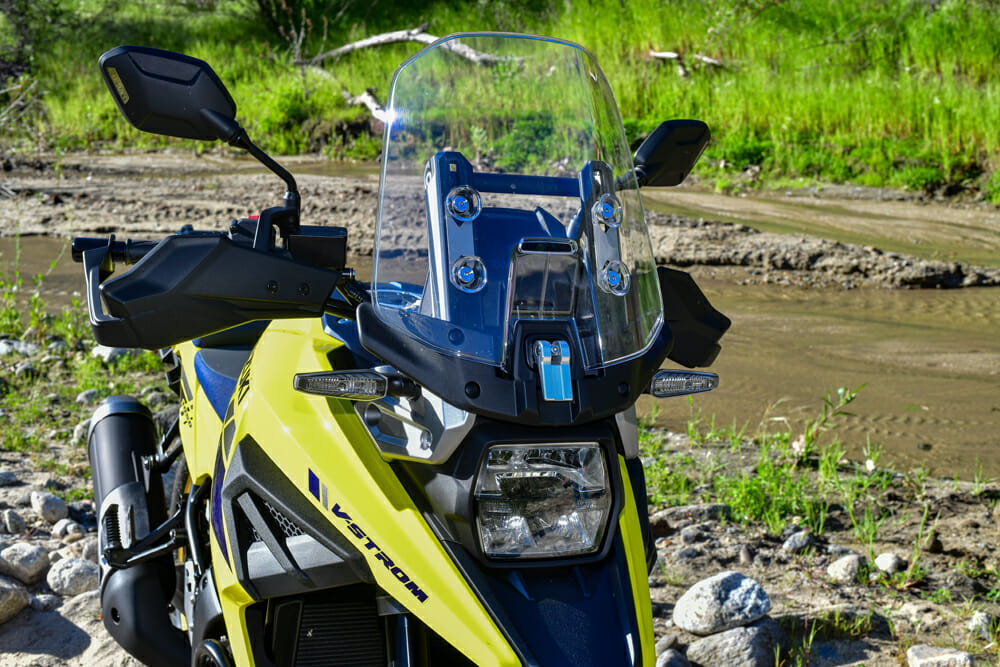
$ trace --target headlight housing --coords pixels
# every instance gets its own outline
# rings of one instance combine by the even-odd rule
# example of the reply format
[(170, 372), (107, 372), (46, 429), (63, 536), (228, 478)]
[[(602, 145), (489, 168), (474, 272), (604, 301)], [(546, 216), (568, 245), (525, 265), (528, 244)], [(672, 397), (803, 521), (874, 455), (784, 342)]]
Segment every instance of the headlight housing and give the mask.
[(603, 449), (596, 443), (579, 444), (497, 444), (489, 447), (480, 468), (475, 486), (476, 518), (480, 542), (485, 556), (492, 558), (551, 558), (589, 554), (600, 550), (613, 504), (610, 479)]

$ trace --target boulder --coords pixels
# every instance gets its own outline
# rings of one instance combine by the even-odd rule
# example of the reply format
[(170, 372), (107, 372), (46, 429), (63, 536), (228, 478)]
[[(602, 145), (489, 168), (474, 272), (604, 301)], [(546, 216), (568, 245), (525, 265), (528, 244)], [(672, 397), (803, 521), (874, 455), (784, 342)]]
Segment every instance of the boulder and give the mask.
[(763, 617), (770, 609), (770, 601), (765, 591), (758, 582), (735, 571), (726, 571), (697, 583), (682, 595), (674, 607), (673, 616), (674, 623), (683, 630), (699, 635), (708, 635), (751, 623)]
[(100, 570), (97, 564), (91, 561), (78, 558), (66, 558), (54, 564), (49, 570), (46, 580), (50, 588), (58, 594), (65, 596), (74, 596), (98, 588)]

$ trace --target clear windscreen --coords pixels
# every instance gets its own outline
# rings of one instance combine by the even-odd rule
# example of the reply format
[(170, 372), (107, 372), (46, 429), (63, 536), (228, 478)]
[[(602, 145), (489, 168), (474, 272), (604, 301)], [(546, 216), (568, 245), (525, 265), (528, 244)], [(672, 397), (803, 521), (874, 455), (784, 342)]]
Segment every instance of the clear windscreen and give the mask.
[(567, 42), (515, 35), (471, 34), (447, 37), (417, 54), (397, 70), (389, 97), (372, 294), (379, 319), (439, 351), (502, 366), (509, 361), (511, 337), (518, 320), (560, 320), (570, 323), (579, 337), (585, 368), (597, 368), (644, 352), (661, 326), (662, 310), (653, 256), (620, 118), (606, 80), (589, 53)]

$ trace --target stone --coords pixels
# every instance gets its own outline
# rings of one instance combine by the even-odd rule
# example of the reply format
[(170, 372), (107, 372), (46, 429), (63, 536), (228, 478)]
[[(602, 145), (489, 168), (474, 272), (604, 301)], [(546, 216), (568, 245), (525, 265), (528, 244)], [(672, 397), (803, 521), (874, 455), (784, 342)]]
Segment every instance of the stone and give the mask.
[(0, 487), (12, 486), (18, 483), (17, 477), (13, 472), (7, 471), (0, 471)]
[(738, 557), (740, 566), (747, 567), (752, 566), (754, 559), (754, 552), (747, 544), (743, 544), (740, 548)]
[(16, 616), (22, 610), (29, 605), (31, 596), (23, 586), (18, 582), (8, 578), (0, 576), (0, 624), (4, 623)]
[(50, 353), (57, 354), (61, 354), (65, 353), (68, 349), (68, 345), (64, 341), (60, 340), (56, 340), (48, 344), (47, 349)]
[(96, 345), (91, 352), (91, 356), (101, 359), (106, 364), (110, 363), (122, 357), (128, 356), (133, 354), (132, 350), (128, 348), (112, 347), (101, 345)]
[(69, 517), (84, 527), (91, 526), (96, 527), (96, 517), (93, 502), (89, 500), (81, 500), (68, 503)]
[(31, 356), (35, 354), (39, 351), (38, 345), (29, 342), (6, 339), (0, 341), (0, 356), (4, 356), (15, 353), (26, 356)]
[(690, 663), (686, 656), (676, 649), (671, 648), (657, 655), (655, 667), (690, 667)]
[(827, 574), (832, 581), (842, 584), (848, 584), (856, 582), (861, 570), (862, 562), (862, 558), (856, 554), (849, 554), (839, 558), (830, 564), (827, 568)]
[(925, 537), (921, 545), (922, 549), (927, 553), (934, 554), (943, 553), (943, 545), (936, 530), (931, 530)]
[(743, 667), (774, 667), (776, 648), (785, 643), (785, 635), (779, 624), (768, 616), (753, 624), (743, 627), (738, 627), (697, 640), (688, 647), (687, 658), (691, 663), (708, 666), (725, 665), (739, 665)]
[(14, 374), (16, 378), (30, 379), (38, 376), (38, 372), (34, 365), (29, 361), (23, 361), (16, 366)]
[(688, 526), (682, 529), (680, 533), (681, 543), (690, 545), (704, 540), (705, 536), (699, 527), (692, 525), (693, 526)]
[(90, 404), (96, 401), (99, 395), (97, 390), (92, 388), (93, 389), (88, 389), (81, 392), (76, 396), (75, 401), (78, 404)]
[(668, 634), (660, 638), (655, 645), (655, 651), (656, 655), (659, 655), (676, 644), (678, 638), (676, 634)]
[(990, 630), (993, 620), (989, 613), (982, 611), (975, 611), (966, 626), (966, 629), (975, 636), (985, 641), (990, 641)]
[(731, 509), (728, 505), (716, 503), (706, 503), (704, 504), (686, 505), (667, 508), (654, 513), (650, 518), (650, 522), (655, 534), (661, 535), (670, 529), (677, 530), (687, 525), (731, 518)]
[(48, 523), (54, 523), (68, 516), (68, 509), (65, 501), (54, 494), (34, 491), (30, 495), (32, 509)]
[(785, 540), (781, 548), (785, 553), (797, 553), (801, 551), (812, 544), (812, 537), (807, 531), (799, 531), (794, 533)]
[(74, 596), (97, 588), (99, 581), (99, 574), (100, 570), (97, 564), (88, 560), (77, 558), (65, 558), (52, 565), (46, 577), (46, 581), (51, 589), (57, 594), (65, 596)]
[(975, 663), (971, 654), (955, 649), (933, 647), (925, 644), (919, 644), (911, 647), (907, 652), (907, 667), (973, 667)]
[(30, 601), (30, 605), (33, 610), (41, 612), (51, 611), (61, 605), (62, 601), (60, 597), (52, 594), (40, 594), (42, 595), (33, 596)]
[(87, 437), (90, 425), (90, 418), (79, 423), (74, 427), (72, 437), (72, 444), (84, 443), (84, 439)]
[(48, 552), (40, 546), (24, 542), (18, 542), (4, 549), (0, 554), (0, 574), (12, 577), (27, 585), (33, 584), (41, 580), (49, 566)]
[(15, 535), (19, 535), (25, 531), (27, 527), (25, 521), (18, 512), (12, 509), (7, 509), (0, 512), (0, 522), (6, 532)]
[(76, 535), (78, 539), (84, 535), (86, 531), (82, 525), (70, 518), (64, 518), (56, 522), (52, 528), (51, 532), (53, 537), (59, 539), (63, 539), (72, 535)]
[(693, 547), (689, 546), (687, 547), (683, 547), (679, 549), (673, 554), (673, 558), (677, 560), (689, 560), (701, 556), (701, 551)]
[(887, 574), (892, 575), (901, 572), (906, 569), (907, 565), (906, 561), (902, 558), (895, 554), (890, 552), (886, 552), (876, 557), (875, 562), (875, 566), (881, 571)]
[(761, 585), (752, 579), (733, 571), (725, 571), (695, 584), (678, 599), (673, 612), (673, 619), (676, 625), (685, 631), (700, 635), (708, 635), (751, 623), (764, 616), (770, 609), (770, 600)]
[(53, 537), (60, 539), (67, 534), (67, 526), (74, 522), (69, 517), (57, 520), (50, 530)]

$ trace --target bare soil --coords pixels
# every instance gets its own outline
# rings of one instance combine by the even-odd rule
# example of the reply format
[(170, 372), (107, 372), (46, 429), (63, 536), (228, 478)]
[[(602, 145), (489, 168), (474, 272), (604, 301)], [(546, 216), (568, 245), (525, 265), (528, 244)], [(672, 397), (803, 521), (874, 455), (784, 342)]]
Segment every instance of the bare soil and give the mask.
[[(214, 155), (196, 156), (188, 152), (129, 155), (76, 155), (58, 160), (5, 158), (0, 192), (8, 204), (0, 209), (0, 235), (101, 235), (110, 233), (137, 238), (156, 238), (189, 224), (199, 229), (224, 229), (231, 219), (259, 213), (260, 209), (280, 203), (282, 183), (251, 161)], [(725, 268), (721, 275), (745, 284), (772, 283), (810, 287), (940, 288), (1000, 285), (1000, 269), (973, 266), (966, 262), (883, 250), (871, 244), (838, 242), (806, 234), (774, 233), (744, 224), (713, 220), (682, 213), (656, 211), (665, 196), (673, 203), (665, 208), (674, 211), (697, 205), (701, 211), (718, 211), (723, 219), (792, 218), (795, 202), (729, 197), (693, 191), (648, 194), (650, 230), (658, 263), (679, 266), (708, 266)], [(324, 167), (307, 158), (291, 158), (286, 163), (298, 175), (305, 223), (348, 227), (350, 254), (371, 255), (379, 184), (374, 169), (338, 170), (341, 175), (319, 175)], [(911, 202), (885, 202), (874, 199), (853, 201), (848, 214), (829, 214), (819, 222), (821, 229), (842, 226), (854, 235), (866, 225), (886, 232), (869, 235), (899, 246), (899, 233), (936, 243), (951, 234), (959, 222), (935, 224), (936, 213)], [(978, 216), (984, 220), (964, 242), (971, 248), (995, 242), (994, 214)], [(886, 205), (897, 219), (909, 216), (919, 222), (898, 233), (896, 225), (880, 224)], [(844, 200), (832, 200), (835, 206), (845, 206)]]

